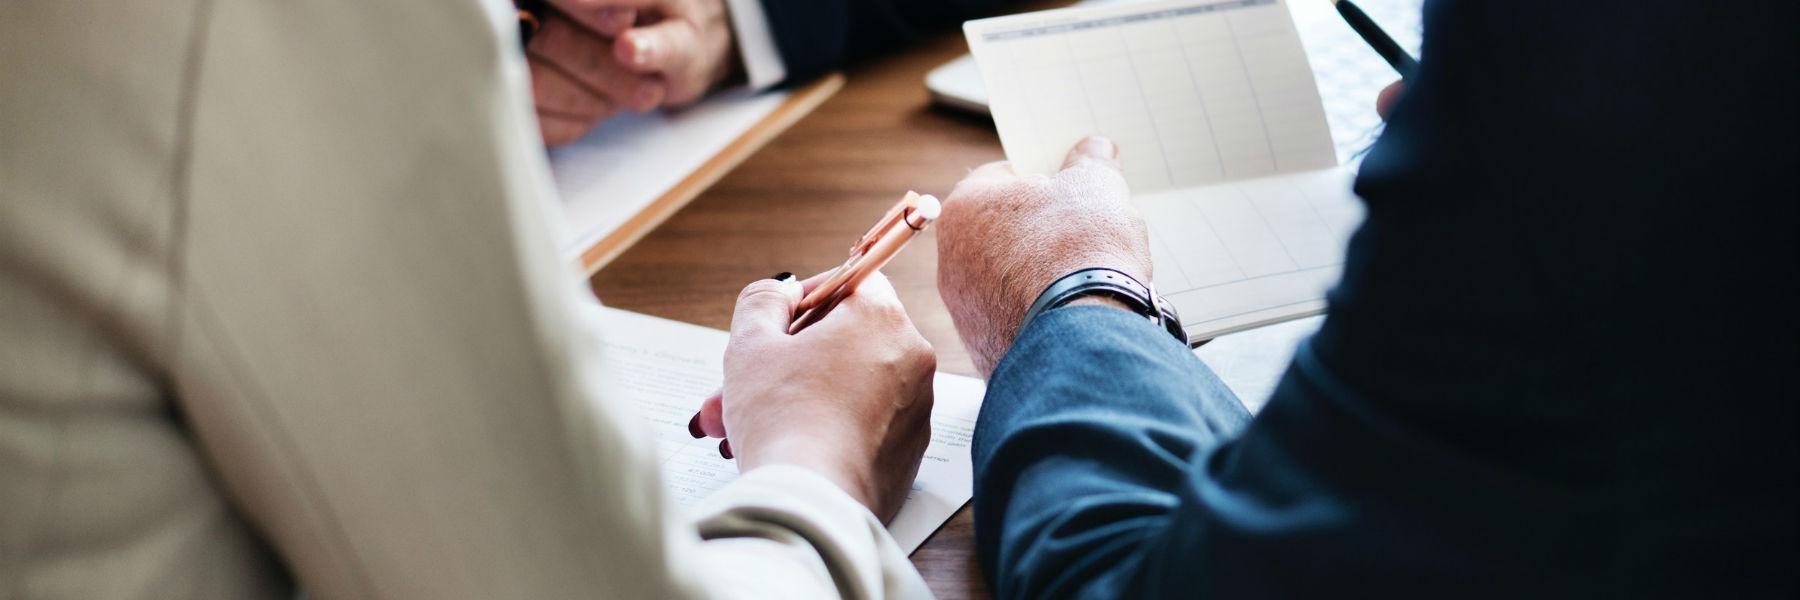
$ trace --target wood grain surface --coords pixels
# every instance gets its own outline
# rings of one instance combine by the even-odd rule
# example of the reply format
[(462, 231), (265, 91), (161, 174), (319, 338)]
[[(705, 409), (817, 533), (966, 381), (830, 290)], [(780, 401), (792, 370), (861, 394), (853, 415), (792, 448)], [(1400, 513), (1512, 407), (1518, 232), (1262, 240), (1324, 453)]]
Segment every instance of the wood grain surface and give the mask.
[[(990, 119), (931, 106), (922, 80), (930, 69), (968, 51), (959, 31), (948, 30), (895, 56), (848, 69), (844, 88), (614, 260), (593, 277), (593, 287), (606, 305), (715, 328), (727, 328), (737, 292), (751, 281), (785, 271), (808, 276), (842, 262), (849, 245), (908, 189), (944, 197), (971, 167), (1004, 157)], [(973, 366), (937, 293), (935, 236), (930, 231), (884, 268), (923, 335), (936, 347), (941, 371), (973, 376)], [(940, 599), (988, 598), (975, 557), (971, 507), (965, 507), (911, 558)], [(1021, 9), (1046, 7), (1067, 2), (1034, 2)]]
[(629, 248), (758, 150), (772, 139), (809, 114), (842, 87), (844, 80), (842, 74), (832, 73), (794, 89), (787, 100), (780, 106), (658, 198), (642, 209), (612, 232), (584, 251), (580, 260), (585, 272), (591, 275)]

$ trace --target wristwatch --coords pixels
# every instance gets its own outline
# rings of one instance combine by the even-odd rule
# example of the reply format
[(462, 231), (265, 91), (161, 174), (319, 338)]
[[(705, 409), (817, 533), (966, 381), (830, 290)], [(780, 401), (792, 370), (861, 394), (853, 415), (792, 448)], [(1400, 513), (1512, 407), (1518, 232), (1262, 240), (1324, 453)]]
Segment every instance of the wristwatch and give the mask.
[(1187, 346), (1188, 340), (1176, 310), (1164, 299), (1155, 293), (1153, 284), (1146, 284), (1119, 270), (1102, 267), (1092, 267), (1074, 271), (1054, 281), (1041, 292), (1022, 320), (1019, 331), (1023, 331), (1038, 315), (1063, 306), (1080, 297), (1091, 295), (1106, 296), (1122, 302), (1131, 310), (1146, 318), (1152, 323), (1165, 329), (1181, 343)]

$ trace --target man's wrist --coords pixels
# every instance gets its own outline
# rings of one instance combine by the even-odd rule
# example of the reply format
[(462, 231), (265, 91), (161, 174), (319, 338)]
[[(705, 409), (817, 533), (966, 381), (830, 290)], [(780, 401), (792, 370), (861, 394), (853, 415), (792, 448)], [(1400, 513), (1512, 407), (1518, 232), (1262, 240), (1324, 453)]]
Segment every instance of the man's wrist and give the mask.
[(1146, 318), (1184, 343), (1188, 341), (1174, 308), (1157, 294), (1153, 285), (1126, 271), (1113, 267), (1097, 266), (1075, 269), (1055, 279), (1038, 294), (1020, 321), (1015, 335), (1022, 332), (1037, 318), (1048, 312), (1078, 303), (1108, 305), (1123, 309)]
[(1116, 298), (1109, 296), (1093, 294), (1089, 294), (1074, 299), (1063, 305), (1065, 307), (1087, 305), (1093, 305), (1113, 307), (1117, 309), (1135, 313), (1132, 308)]

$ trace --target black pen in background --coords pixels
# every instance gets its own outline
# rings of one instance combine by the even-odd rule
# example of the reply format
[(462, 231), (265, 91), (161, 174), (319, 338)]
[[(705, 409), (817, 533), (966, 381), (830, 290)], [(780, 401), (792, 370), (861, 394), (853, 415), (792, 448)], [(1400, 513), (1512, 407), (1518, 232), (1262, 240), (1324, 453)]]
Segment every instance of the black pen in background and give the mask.
[(1411, 56), (1364, 12), (1349, 0), (1332, 0), (1334, 7), (1356, 33), (1366, 42), (1404, 78), (1417, 71), (1418, 62)]

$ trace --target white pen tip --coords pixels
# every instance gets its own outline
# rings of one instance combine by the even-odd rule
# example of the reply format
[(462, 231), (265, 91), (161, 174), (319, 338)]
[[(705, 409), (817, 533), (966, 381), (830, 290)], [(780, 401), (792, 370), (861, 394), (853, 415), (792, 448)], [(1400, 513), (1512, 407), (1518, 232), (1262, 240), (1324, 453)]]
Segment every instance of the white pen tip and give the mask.
[(941, 202), (933, 196), (929, 195), (923, 195), (918, 198), (915, 208), (916, 214), (924, 220), (929, 221), (937, 219), (941, 213)]

